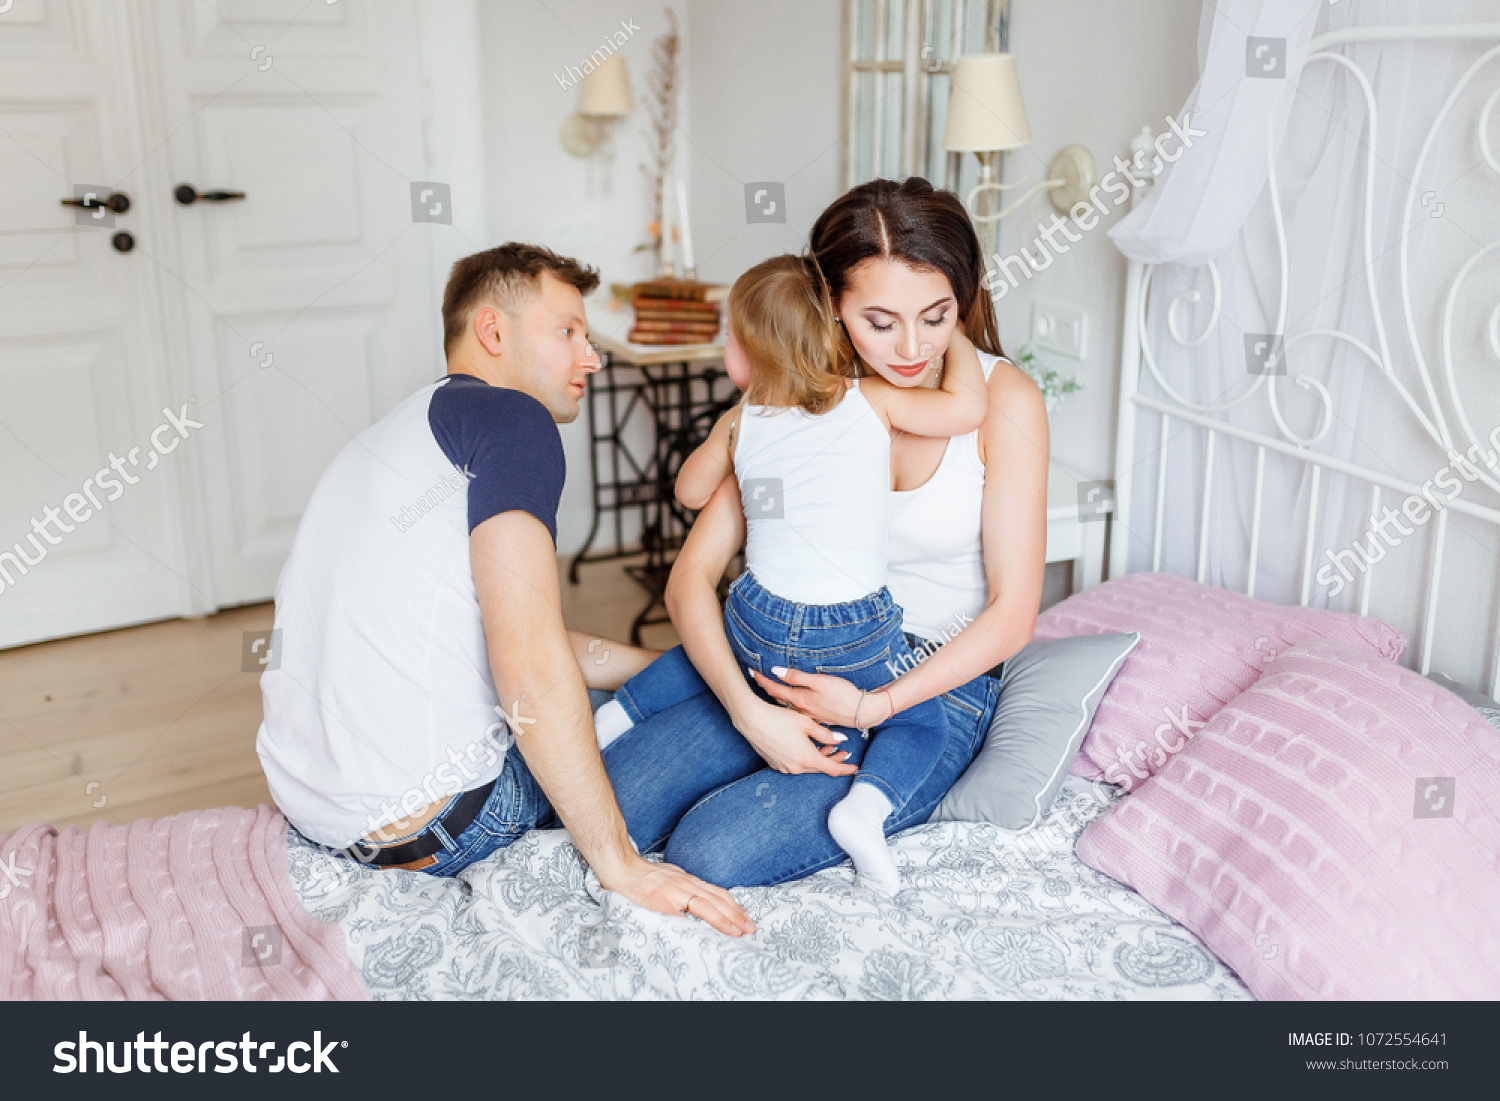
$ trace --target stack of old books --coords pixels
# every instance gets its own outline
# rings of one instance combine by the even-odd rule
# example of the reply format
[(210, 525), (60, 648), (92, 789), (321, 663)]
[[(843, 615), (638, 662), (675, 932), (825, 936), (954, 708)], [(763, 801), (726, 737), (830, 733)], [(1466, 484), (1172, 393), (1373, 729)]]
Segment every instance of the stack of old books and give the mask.
[(633, 343), (647, 345), (692, 345), (714, 343), (719, 332), (721, 312), (720, 299), (727, 288), (714, 284), (675, 280), (659, 280), (636, 284), (633, 289), (634, 324), (627, 338)]

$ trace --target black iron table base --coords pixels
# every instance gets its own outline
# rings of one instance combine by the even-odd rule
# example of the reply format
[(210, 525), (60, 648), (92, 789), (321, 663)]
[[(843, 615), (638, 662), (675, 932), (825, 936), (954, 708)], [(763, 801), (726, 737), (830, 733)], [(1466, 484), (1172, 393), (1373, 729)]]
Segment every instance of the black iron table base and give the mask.
[[(629, 364), (609, 354), (602, 369), (590, 378), (588, 400), (592, 489), (592, 519), (589, 534), (568, 567), (569, 582), (577, 585), (581, 565), (630, 558), (641, 559), (627, 566), (625, 571), (645, 589), (648, 601), (632, 623), (629, 642), (639, 647), (643, 628), (669, 622), (664, 600), (667, 578), (695, 514), (676, 502), (673, 491), (676, 475), (684, 459), (707, 437), (718, 417), (738, 400), (739, 394), (722, 369), (722, 361), (685, 361), (643, 365)], [(606, 528), (606, 546), (595, 550), (602, 528)]]

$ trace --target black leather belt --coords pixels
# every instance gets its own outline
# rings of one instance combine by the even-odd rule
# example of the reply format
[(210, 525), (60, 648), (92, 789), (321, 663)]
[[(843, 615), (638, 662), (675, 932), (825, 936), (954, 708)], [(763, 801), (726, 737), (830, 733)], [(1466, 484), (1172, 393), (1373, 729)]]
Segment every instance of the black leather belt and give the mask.
[(499, 778), (494, 781), (456, 796), (444, 811), (424, 827), (422, 832), (410, 840), (392, 846), (380, 846), (366, 839), (357, 840), (349, 847), (356, 857), (365, 863), (383, 866), (408, 864), (444, 851), (445, 846), (432, 827), (440, 823), (450, 838), (455, 838), (473, 822), (488, 801)]

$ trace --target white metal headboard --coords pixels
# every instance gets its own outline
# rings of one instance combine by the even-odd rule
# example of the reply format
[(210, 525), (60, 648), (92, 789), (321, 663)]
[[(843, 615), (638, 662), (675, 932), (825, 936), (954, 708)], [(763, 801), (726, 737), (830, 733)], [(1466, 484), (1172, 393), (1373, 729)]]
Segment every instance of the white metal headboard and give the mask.
[[(1489, 443), (1470, 420), (1455, 376), (1452, 349), (1455, 303), (1460, 287), (1483, 257), (1500, 258), (1500, 238), (1483, 244), (1456, 273), (1445, 297), (1437, 337), (1422, 333), (1412, 302), (1407, 226), (1411, 225), (1432, 146), (1455, 101), (1480, 70), (1500, 56), (1500, 23), (1348, 29), (1314, 38), (1306, 64), (1327, 63), (1343, 68), (1364, 97), (1370, 123), (1363, 180), (1350, 182), (1363, 190), (1363, 258), (1374, 339), (1329, 328), (1287, 333), (1289, 264), (1286, 229), (1274, 169), (1267, 185), (1280, 250), (1281, 282), (1276, 332), (1284, 335), (1283, 350), (1311, 336), (1342, 342), (1368, 361), (1365, 391), (1382, 386), (1444, 455)], [(1168, 440), (1175, 431), (1202, 433), (1205, 469), (1188, 473), (1203, 486), (1186, 497), (1185, 508), (1197, 508), (1197, 577), (1203, 582), (1209, 556), (1215, 451), (1220, 435), (1243, 441), (1254, 447), (1255, 473), (1249, 534), (1247, 595), (1254, 596), (1262, 535), (1267, 453), (1301, 464), (1310, 472), (1310, 497), (1302, 539), (1300, 582), (1301, 604), (1308, 605), (1314, 570), (1325, 546), (1316, 539), (1321, 479), (1345, 476), (1369, 487), (1372, 513), (1380, 508), (1381, 491), (1421, 496), (1421, 473), (1415, 481), (1335, 458), (1319, 448), (1334, 423), (1334, 398), (1320, 380), (1304, 374), (1262, 375), (1233, 401), (1199, 405), (1180, 397), (1162, 376), (1146, 328), (1154, 265), (1131, 260), (1127, 273), (1116, 461), (1115, 514), (1124, 524), (1113, 531), (1110, 575), (1123, 575), (1133, 535), (1131, 517), (1152, 515), (1152, 569), (1161, 569), (1164, 517), (1173, 506), (1184, 507), (1183, 494), (1169, 495)], [(1463, 74), (1442, 103), (1412, 168), (1404, 202), (1398, 272), (1399, 302), (1381, 302), (1373, 267), (1372, 218), (1375, 174), (1380, 168), (1375, 99), (1368, 76), (1338, 48), (1355, 43), (1384, 43), (1434, 39), (1495, 41)], [(1430, 669), (1450, 510), (1500, 528), (1500, 509), (1457, 497), (1434, 511), (1427, 567), (1418, 606), (1401, 629), (1417, 629), (1407, 660), (1425, 674)], [(1278, 385), (1294, 384), (1321, 404), (1315, 432), (1301, 437), (1288, 426), (1278, 403)], [(1259, 397), (1265, 397), (1277, 432), (1259, 432), (1228, 422), (1226, 410)], [(1479, 118), (1479, 145), (1484, 162), (1500, 182), (1500, 146), (1492, 142), (1486, 129), (1500, 100), (1499, 87), (1484, 102)], [(1493, 623), (1484, 638), (1470, 640), (1480, 654), (1488, 647), (1484, 689), (1492, 694), (1500, 681), (1500, 623)], [(1207, 330), (1189, 340), (1168, 315), (1171, 338), (1184, 349), (1205, 341), (1218, 323), (1220, 271), (1210, 263), (1215, 309)], [(1160, 432), (1153, 480), (1144, 462), (1138, 471), (1137, 433), (1154, 427)], [(1409, 345), (1395, 360), (1386, 316), (1399, 317)], [(1485, 321), (1489, 350), (1500, 360), (1500, 305)], [(1357, 611), (1368, 615), (1374, 568), (1359, 580)], [(1480, 467), (1482, 481), (1500, 505), (1500, 468)], [(1142, 394), (1143, 371), (1164, 398)], [(1420, 386), (1403, 385), (1401, 374), (1415, 378)], [(1192, 291), (1173, 299), (1197, 299)], [(1442, 364), (1436, 378), (1431, 364)]]

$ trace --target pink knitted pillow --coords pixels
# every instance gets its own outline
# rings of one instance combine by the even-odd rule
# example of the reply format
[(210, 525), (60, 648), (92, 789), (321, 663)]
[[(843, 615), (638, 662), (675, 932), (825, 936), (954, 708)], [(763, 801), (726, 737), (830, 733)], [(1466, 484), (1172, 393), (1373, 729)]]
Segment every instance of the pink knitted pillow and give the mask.
[(1063, 601), (1038, 616), (1034, 638), (1043, 639), (1090, 634), (1139, 632), (1142, 638), (1105, 694), (1071, 771), (1089, 780), (1105, 779), (1128, 789), (1142, 782), (1222, 707), (1254, 683), (1277, 654), (1308, 638), (1322, 638), (1395, 662), (1405, 652), (1405, 636), (1381, 622), (1350, 614), (1274, 605), (1165, 574), (1132, 574), (1106, 583)]
[(1258, 999), (1500, 999), (1500, 736), (1471, 708), (1438, 685), (1387, 661), (1314, 639), (1277, 657), (1257, 683), (1220, 711), (1158, 774), (1084, 831), (1075, 849), (1082, 862), (1138, 890), (1153, 904), (1194, 932), (1243, 979)]

